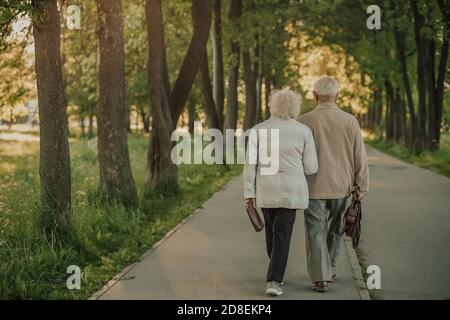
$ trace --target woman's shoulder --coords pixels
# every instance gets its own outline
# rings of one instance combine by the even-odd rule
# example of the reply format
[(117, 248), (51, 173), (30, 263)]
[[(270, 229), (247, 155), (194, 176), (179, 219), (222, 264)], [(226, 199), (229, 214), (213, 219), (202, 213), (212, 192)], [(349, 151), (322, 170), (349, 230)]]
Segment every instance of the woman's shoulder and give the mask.
[(287, 130), (293, 133), (294, 132), (301, 134), (305, 136), (309, 135), (311, 133), (311, 129), (307, 125), (303, 124), (298, 121), (294, 119), (276, 121), (279, 120), (270, 118), (254, 126), (251, 130), (270, 129), (274, 129)]
[(305, 136), (307, 136), (312, 133), (311, 129), (306, 125), (298, 121), (294, 120), (295, 126), (299, 132), (300, 132)]

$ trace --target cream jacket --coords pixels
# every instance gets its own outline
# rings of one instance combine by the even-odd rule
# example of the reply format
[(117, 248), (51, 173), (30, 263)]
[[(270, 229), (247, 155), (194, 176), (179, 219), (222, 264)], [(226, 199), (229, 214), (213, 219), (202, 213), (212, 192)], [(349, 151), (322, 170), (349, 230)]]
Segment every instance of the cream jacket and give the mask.
[(340, 110), (336, 104), (328, 102), (319, 104), (316, 109), (304, 115), (300, 118), (300, 122), (306, 125), (312, 130), (316, 147), (319, 166), (318, 173), (312, 176), (308, 177), (309, 194), (311, 199), (336, 199), (345, 197), (357, 187), (363, 192), (369, 191), (369, 174), (367, 156), (359, 124), (356, 118), (350, 114)]
[[(255, 126), (251, 131), (249, 137), (246, 161), (244, 168), (244, 198), (256, 198), (256, 206), (263, 208), (275, 208), (304, 209), (308, 207), (309, 199), (307, 182), (305, 176), (317, 173), (318, 165), (313, 136), (311, 130), (306, 126), (293, 119), (285, 120), (273, 117)], [(278, 160), (277, 170), (266, 173), (268, 166), (265, 155), (275, 155), (278, 150), (278, 157), (273, 157), (272, 162)], [(278, 143), (275, 142), (270, 132), (274, 129), (279, 135)], [(268, 132), (264, 137), (263, 131)]]

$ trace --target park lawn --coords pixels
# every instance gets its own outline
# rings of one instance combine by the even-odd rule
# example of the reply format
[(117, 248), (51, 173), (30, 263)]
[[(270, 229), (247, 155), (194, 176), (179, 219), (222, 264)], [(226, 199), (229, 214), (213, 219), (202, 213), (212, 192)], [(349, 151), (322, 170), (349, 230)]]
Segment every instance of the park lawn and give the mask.
[[(157, 192), (150, 193), (144, 200), (148, 138), (131, 134), (129, 138), (130, 156), (135, 180), (141, 199), (139, 207), (131, 210), (117, 204), (97, 200), (98, 170), (96, 140), (71, 140), (72, 192), (72, 201), (75, 236), (70, 244), (62, 244), (51, 238), (43, 237), (38, 227), (39, 209), (38, 143), (28, 142), (0, 142), (0, 299), (86, 299), (127, 265), (138, 260), (140, 256), (184, 218), (190, 214), (230, 180), (241, 172), (243, 166), (201, 165), (182, 165), (179, 170), (180, 192), (175, 195), (163, 195)], [(82, 269), (81, 290), (70, 290), (66, 289), (67, 269), (71, 265), (77, 265)]]
[(440, 149), (435, 152), (423, 152), (422, 154), (418, 155), (413, 154), (400, 144), (391, 141), (381, 140), (366, 140), (367, 144), (385, 153), (409, 163), (425, 168), (446, 176), (450, 179), (450, 134), (443, 134), (441, 137), (441, 142)]

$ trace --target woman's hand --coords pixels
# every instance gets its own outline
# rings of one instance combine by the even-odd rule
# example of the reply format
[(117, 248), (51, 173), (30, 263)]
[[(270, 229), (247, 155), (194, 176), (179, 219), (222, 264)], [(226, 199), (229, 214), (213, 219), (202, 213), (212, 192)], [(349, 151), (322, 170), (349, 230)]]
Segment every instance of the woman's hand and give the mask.
[(255, 207), (255, 199), (253, 198), (248, 198), (250, 199), (245, 199), (245, 208), (247, 209), (251, 207)]

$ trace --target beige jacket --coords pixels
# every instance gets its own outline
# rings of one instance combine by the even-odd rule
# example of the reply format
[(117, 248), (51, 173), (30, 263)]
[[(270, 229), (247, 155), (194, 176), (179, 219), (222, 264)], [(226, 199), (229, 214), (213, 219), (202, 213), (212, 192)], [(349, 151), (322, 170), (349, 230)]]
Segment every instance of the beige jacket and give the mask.
[[(314, 142), (311, 130), (306, 126), (293, 119), (289, 120), (283, 120), (272, 116), (271, 118), (257, 125), (251, 130), (248, 143), (247, 157), (244, 168), (244, 198), (256, 198), (256, 206), (264, 208), (277, 208), (304, 209), (308, 207), (309, 202), (308, 187), (305, 175), (313, 174), (317, 172), (318, 165)], [(269, 166), (264, 155), (272, 155), (271, 166), (275, 170), (265, 171)], [(271, 139), (272, 130), (278, 137), (277, 142)], [(267, 135), (261, 134), (267, 131)]]
[(335, 103), (328, 102), (319, 104), (316, 109), (304, 115), (300, 118), (300, 122), (306, 125), (312, 130), (315, 142), (319, 165), (319, 169), (317, 174), (307, 177), (310, 199), (336, 199), (345, 197), (357, 187), (363, 192), (369, 191), (369, 176), (367, 156), (358, 122), (355, 117), (339, 109)]

